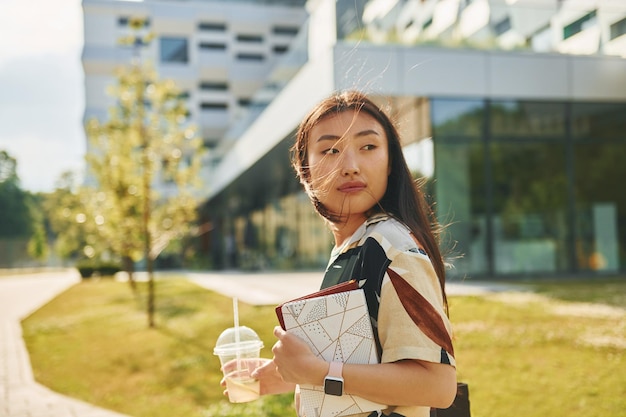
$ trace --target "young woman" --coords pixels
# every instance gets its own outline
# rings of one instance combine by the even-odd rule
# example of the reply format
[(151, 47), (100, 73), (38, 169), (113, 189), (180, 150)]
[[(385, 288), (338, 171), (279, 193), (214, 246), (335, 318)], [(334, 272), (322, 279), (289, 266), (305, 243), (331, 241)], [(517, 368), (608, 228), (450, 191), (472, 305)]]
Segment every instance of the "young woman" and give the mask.
[[(334, 237), (335, 243), (321, 288), (356, 278), (367, 279), (365, 289), (381, 355), (381, 364), (344, 364), (341, 371), (344, 391), (378, 403), (394, 405), (382, 411), (386, 416), (429, 417), (430, 408), (447, 408), (455, 398), (457, 383), (444, 283), (445, 279), (444, 263), (435, 238), (436, 223), (405, 162), (398, 133), (388, 116), (363, 94), (353, 90), (331, 96), (317, 105), (301, 123), (292, 152), (292, 163), (317, 212), (324, 218)], [(261, 380), (262, 393), (286, 392), (297, 384), (323, 385), (331, 364), (315, 356), (302, 340), (276, 326), (274, 333), (278, 340), (272, 350), (275, 357), (256, 370), (254, 375)], [(413, 321), (410, 311), (423, 319)]]

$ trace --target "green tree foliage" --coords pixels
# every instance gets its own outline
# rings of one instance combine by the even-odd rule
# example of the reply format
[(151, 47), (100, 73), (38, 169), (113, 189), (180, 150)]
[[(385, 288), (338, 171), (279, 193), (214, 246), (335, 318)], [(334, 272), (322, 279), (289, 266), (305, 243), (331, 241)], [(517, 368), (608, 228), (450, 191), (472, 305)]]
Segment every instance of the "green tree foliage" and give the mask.
[(181, 92), (173, 81), (159, 79), (155, 71), (145, 65), (137, 64), (117, 70), (117, 83), (108, 90), (117, 102), (110, 110), (109, 119), (104, 122), (93, 119), (87, 123), (87, 133), (90, 143), (87, 159), (90, 170), (97, 185), (97, 191), (91, 200), (94, 217), (97, 221), (98, 231), (114, 252), (132, 261), (144, 260), (152, 283), (152, 262), (171, 240), (179, 239), (189, 233), (196, 218), (197, 194), (200, 184), (199, 179), (202, 143), (196, 136), (196, 129), (188, 124), (187, 112)]
[(41, 210), (42, 204), (42, 195), (31, 195), (30, 204), (30, 212), (32, 216), (32, 234), (27, 249), (30, 256), (34, 259), (40, 261), (45, 261), (48, 255), (49, 250), (48, 247), (47, 234), (45, 224), (45, 214), (43, 210)]
[(94, 200), (95, 191), (85, 187), (76, 187), (75, 175), (70, 172), (66, 172), (61, 175), (54, 191), (45, 195), (42, 205), (43, 210), (46, 214), (52, 233), (56, 236), (54, 247), (56, 253), (63, 259), (73, 259), (90, 258), (101, 256), (106, 250), (106, 245), (99, 236), (97, 228), (96, 218), (90, 208), (89, 203)]
[(155, 73), (144, 68), (135, 67), (119, 71), (117, 85), (109, 91), (117, 100), (117, 105), (110, 110), (110, 119), (103, 123), (93, 119), (86, 125), (91, 147), (87, 157), (89, 167), (97, 183), (97, 191), (92, 199), (97, 202), (92, 208), (96, 217), (100, 219), (100, 233), (112, 246), (115, 252), (129, 257), (138, 262), (144, 254), (144, 239), (142, 227), (146, 207), (150, 215), (148, 226), (151, 244), (149, 254), (153, 260), (170, 241), (185, 235), (196, 216), (197, 199), (194, 195), (200, 184), (199, 180), (201, 141), (195, 137), (195, 129), (186, 125), (187, 112), (178, 89), (173, 81), (159, 81)]
[(22, 190), (19, 185), (19, 178), (17, 174), (17, 161), (5, 151), (0, 151), (0, 238), (8, 238), (29, 237), (32, 231), (31, 222), (31, 215), (28, 206), (28, 193)]

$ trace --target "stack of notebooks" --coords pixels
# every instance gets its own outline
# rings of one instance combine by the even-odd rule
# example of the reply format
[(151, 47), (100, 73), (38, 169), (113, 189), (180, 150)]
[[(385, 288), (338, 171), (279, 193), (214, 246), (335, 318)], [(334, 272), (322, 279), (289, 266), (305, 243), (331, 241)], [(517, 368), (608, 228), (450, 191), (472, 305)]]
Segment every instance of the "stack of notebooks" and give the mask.
[[(333, 361), (346, 363), (361, 364), (378, 363), (376, 345), (367, 306), (364, 292), (356, 281), (349, 281), (283, 304), (275, 309), (282, 328), (304, 340), (316, 355), (329, 362)], [(383, 409), (387, 406), (352, 395), (334, 396), (325, 394), (322, 386), (300, 385), (300, 414), (307, 417), (338, 417)]]

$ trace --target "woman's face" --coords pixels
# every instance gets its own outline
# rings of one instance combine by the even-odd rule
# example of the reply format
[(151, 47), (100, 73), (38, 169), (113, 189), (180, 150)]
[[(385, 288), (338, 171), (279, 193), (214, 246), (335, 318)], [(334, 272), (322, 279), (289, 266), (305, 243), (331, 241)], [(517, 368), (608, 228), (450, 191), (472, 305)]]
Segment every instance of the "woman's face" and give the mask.
[(310, 170), (310, 186), (313, 193), (329, 212), (345, 220), (364, 220), (367, 216), (367, 212), (385, 195), (390, 167), (387, 138), (383, 127), (368, 113), (349, 110), (322, 118), (311, 130), (308, 141), (308, 163)]

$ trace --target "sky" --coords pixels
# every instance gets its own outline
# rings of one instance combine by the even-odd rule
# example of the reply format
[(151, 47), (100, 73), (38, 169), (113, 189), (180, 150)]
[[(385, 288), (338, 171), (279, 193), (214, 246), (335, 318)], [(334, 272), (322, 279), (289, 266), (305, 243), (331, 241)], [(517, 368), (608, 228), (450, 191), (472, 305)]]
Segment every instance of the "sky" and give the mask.
[(82, 175), (84, 170), (85, 136), (82, 125), (84, 102), (84, 77), (80, 59), (83, 45), (83, 24), (81, 0), (0, 0), (0, 150), (4, 150), (17, 160), (17, 171), (22, 189), (33, 192), (53, 192), (56, 183), (63, 172), (72, 171)]

